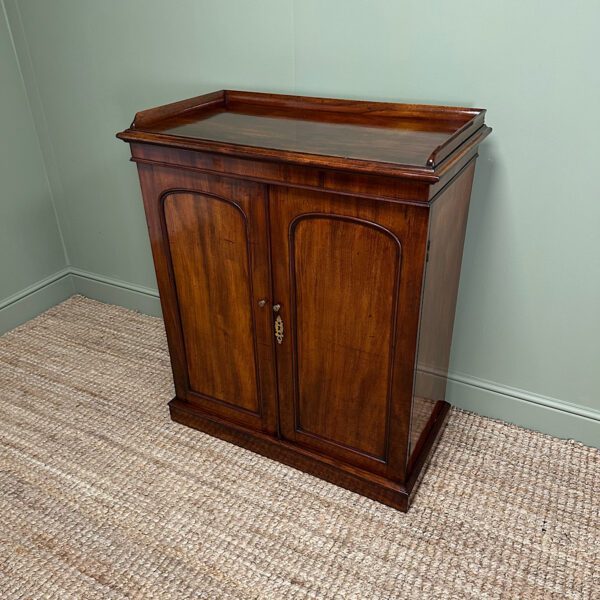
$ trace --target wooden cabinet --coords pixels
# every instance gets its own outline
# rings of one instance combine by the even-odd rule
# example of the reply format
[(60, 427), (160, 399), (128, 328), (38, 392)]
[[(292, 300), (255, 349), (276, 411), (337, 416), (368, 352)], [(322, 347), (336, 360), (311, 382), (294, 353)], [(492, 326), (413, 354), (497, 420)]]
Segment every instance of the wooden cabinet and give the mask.
[(162, 203), (154, 203), (155, 219), (164, 219), (164, 246), (168, 255), (181, 328), (181, 341), (186, 358), (184, 364), (187, 393), (199, 407), (227, 419), (231, 419), (258, 430), (276, 432), (275, 408), (274, 361), (270, 320), (265, 309), (258, 307), (259, 298), (270, 297), (271, 276), (269, 268), (269, 254), (266, 187), (258, 183), (198, 176), (191, 183), (174, 176), (171, 180), (168, 191), (162, 195)]
[(446, 417), (445, 386), (466, 221), (477, 148), (488, 133), (483, 110), (334, 100), (224, 91), (138, 113), (131, 127), (118, 135), (129, 143), (139, 172), (172, 363), (176, 394), (169, 408), (173, 419), (276, 459), (405, 511), (421, 470)]

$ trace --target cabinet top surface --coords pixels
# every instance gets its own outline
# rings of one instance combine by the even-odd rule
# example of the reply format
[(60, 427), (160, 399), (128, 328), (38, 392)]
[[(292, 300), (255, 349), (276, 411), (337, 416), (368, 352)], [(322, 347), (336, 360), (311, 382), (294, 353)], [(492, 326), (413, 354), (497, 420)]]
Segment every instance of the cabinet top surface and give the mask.
[(117, 135), (128, 142), (144, 142), (188, 149), (315, 165), (375, 172), (384, 167), (388, 171), (412, 171), (416, 174), (433, 173), (436, 166), (448, 157), (473, 135), (490, 132), (484, 124), (485, 111), (480, 109), (329, 99), (244, 92), (226, 90), (139, 112), (130, 128)]

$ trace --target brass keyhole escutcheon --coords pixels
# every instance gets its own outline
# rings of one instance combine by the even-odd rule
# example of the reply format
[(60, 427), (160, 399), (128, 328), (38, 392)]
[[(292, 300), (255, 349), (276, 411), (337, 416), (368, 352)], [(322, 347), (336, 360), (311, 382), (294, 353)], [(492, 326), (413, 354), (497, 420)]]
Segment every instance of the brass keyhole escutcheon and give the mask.
[(284, 336), (284, 328), (283, 321), (280, 314), (279, 314), (275, 320), (275, 336), (278, 344), (282, 344)]

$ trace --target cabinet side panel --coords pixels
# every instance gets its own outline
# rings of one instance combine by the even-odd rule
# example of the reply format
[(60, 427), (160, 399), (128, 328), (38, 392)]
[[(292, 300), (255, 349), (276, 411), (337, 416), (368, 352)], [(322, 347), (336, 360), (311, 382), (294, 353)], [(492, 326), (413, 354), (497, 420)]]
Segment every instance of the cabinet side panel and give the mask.
[(430, 215), (428, 259), (423, 290), (415, 380), (411, 418), (410, 456), (414, 451), (421, 436), (426, 429), (437, 403), (444, 400), (462, 257), (470, 197), (475, 165), (473, 159), (433, 203)]

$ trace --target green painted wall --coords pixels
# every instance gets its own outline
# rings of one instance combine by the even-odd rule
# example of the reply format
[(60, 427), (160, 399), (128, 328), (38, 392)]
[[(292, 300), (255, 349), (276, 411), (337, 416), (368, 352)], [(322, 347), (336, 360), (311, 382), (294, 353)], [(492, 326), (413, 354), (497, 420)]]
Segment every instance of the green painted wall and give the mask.
[(293, 60), (291, 8), (289, 3), (276, 0), (251, 2), (128, 0), (66, 0), (12, 2), (7, 3), (13, 29), (20, 28), (18, 8), (22, 19), (24, 38), (22, 53), (30, 52), (32, 64), (30, 75), (38, 89), (51, 143), (44, 147), (60, 186), (56, 199), (70, 258), (74, 267), (152, 288), (156, 286), (134, 165), (128, 163), (129, 151), (125, 144), (115, 139), (115, 133), (127, 126), (138, 108), (158, 104), (235, 84), (243, 88), (270, 88), (277, 82), (279, 90), (293, 87)]
[[(50, 285), (65, 274), (66, 260), (37, 135), (2, 3), (0, 1), (0, 333), (30, 317), (49, 306), (48, 302), (40, 298), (17, 311), (14, 307), (25, 294), (33, 293), (45, 283)], [(60, 294), (51, 297), (58, 301), (64, 297)]]
[(114, 139), (114, 132), (127, 126), (136, 110), (224, 87), (349, 97), (484, 106), (495, 132), (482, 148), (468, 229), (453, 347), (450, 397), (456, 404), (554, 433), (593, 442), (600, 440), (600, 315), (600, 245), (596, 243), (600, 229), (600, 193), (594, 149), (600, 136), (600, 72), (597, 68), (597, 24), (600, 20), (600, 4), (594, 0), (566, 3), (526, 0), (484, 4), (475, 1), (363, 0), (176, 0), (170, 3), (157, 0), (5, 0), (34, 113), (77, 288), (84, 286), (88, 294), (134, 306), (144, 294), (152, 304), (155, 283), (136, 176), (126, 145)]

